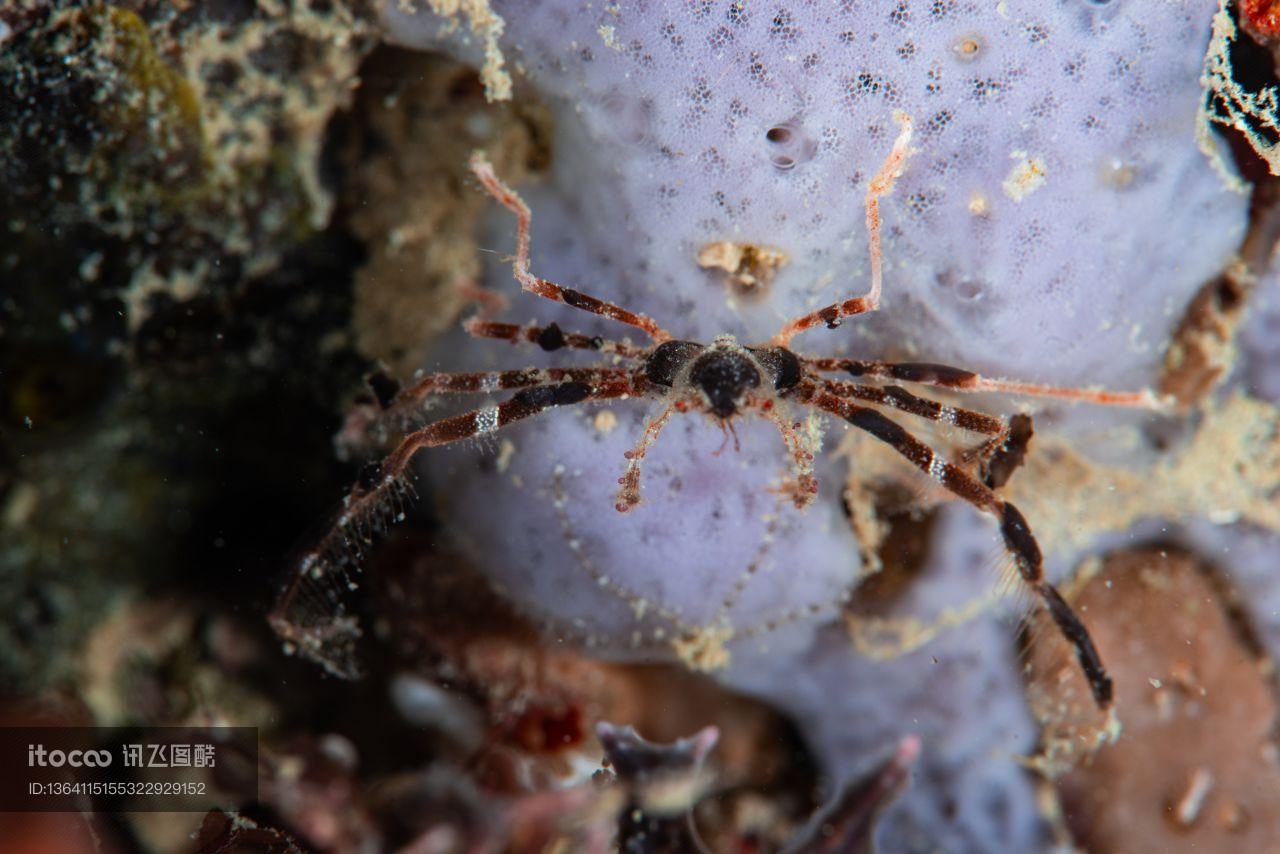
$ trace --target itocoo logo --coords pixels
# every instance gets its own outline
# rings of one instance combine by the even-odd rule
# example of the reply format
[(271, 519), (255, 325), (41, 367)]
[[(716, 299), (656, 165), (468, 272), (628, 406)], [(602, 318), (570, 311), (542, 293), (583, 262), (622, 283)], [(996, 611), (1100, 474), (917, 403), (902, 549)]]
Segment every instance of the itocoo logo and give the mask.
[(50, 751), (42, 744), (28, 746), (28, 767), (108, 767), (113, 760), (109, 750), (77, 750), (65, 751), (57, 749)]

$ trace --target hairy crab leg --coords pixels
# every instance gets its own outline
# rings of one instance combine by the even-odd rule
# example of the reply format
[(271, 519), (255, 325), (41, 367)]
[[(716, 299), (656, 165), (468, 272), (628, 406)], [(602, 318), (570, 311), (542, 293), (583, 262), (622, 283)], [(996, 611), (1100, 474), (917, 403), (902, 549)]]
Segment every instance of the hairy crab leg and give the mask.
[(614, 304), (535, 276), (529, 272), (529, 251), (531, 214), (529, 208), (516, 193), (499, 179), (483, 153), (477, 152), (471, 156), (470, 165), (473, 173), (492, 197), (517, 216), (517, 254), (513, 264), (514, 273), (523, 290), (552, 301), (558, 302), (641, 329), (657, 344), (669, 340), (672, 336), (646, 315), (633, 312)]
[(1155, 409), (1164, 408), (1165, 401), (1149, 390), (1134, 392), (1118, 392), (1101, 389), (1066, 387), (990, 378), (968, 370), (933, 363), (915, 362), (890, 362), (829, 358), (804, 358), (803, 364), (813, 370), (828, 372), (846, 372), (853, 376), (896, 380), (927, 385), (963, 392), (991, 392), (1053, 398), (1100, 405)]
[(379, 392), (381, 376), (375, 374), (368, 383), (374, 389), (380, 409), (375, 416), (377, 423), (398, 431), (415, 429), (422, 424), (428, 402), (435, 396), (455, 394), (488, 394), (500, 391), (527, 389), (570, 382), (596, 385), (631, 376), (632, 370), (625, 368), (594, 368), (531, 367), (520, 369), (486, 372), (437, 372), (425, 374), (413, 385), (390, 396)]
[(852, 398), (879, 405), (890, 407), (909, 414), (955, 426), (967, 431), (1002, 437), (1009, 430), (1005, 420), (983, 413), (958, 407), (950, 407), (929, 399), (918, 397), (897, 386), (878, 387), (824, 379), (821, 383), (823, 390), (843, 398)]
[(633, 373), (631, 369), (583, 367), (568, 368), (556, 367), (531, 367), (522, 369), (485, 372), (438, 372), (425, 374), (413, 385), (398, 393), (388, 410), (395, 410), (414, 405), (426, 396), (442, 394), (490, 393), (497, 391), (525, 389), (567, 383), (577, 383), (592, 386), (628, 377)]
[(515, 344), (522, 343), (535, 344), (548, 353), (564, 348), (586, 350), (632, 359), (642, 359), (648, 350), (597, 336), (588, 336), (580, 333), (564, 332), (555, 322), (544, 326), (534, 325), (522, 326), (515, 324), (488, 322), (475, 317), (463, 323), (464, 330), (475, 338), (505, 340)]
[(993, 490), (1003, 486), (1024, 461), (1030, 441), (1034, 433), (1031, 416), (1019, 413), (1010, 418), (1007, 432), (963, 453), (964, 461), (978, 460), (984, 483)]
[(822, 390), (846, 399), (855, 399), (882, 406), (991, 437), (982, 443), (963, 452), (962, 458), (966, 463), (977, 461), (979, 473), (987, 487), (1000, 488), (1023, 462), (1032, 432), (1030, 416), (1019, 414), (1007, 421), (981, 412), (947, 405), (914, 395), (899, 386), (870, 386), (834, 380), (820, 380)]
[(363, 549), (380, 529), (399, 520), (408, 491), (408, 465), (420, 450), (493, 434), (507, 426), (554, 408), (578, 403), (622, 398), (644, 393), (643, 380), (625, 371), (594, 384), (573, 381), (524, 389), (506, 401), (435, 421), (408, 435), (381, 464), (373, 463), (365, 468), (323, 536), (301, 558), (297, 569), (269, 618), (274, 628), (300, 653), (312, 659), (335, 675), (351, 679), (359, 673), (354, 657), (354, 647), (360, 631), (353, 618), (345, 612), (341, 598), (345, 588), (354, 586), (348, 570), (358, 567)]
[(1025, 519), (1019, 510), (962, 469), (941, 458), (928, 446), (878, 411), (859, 406), (825, 391), (813, 380), (804, 380), (797, 388), (796, 397), (844, 420), (886, 443), (911, 463), (954, 494), (997, 519), (1007, 551), (1012, 557), (1022, 579), (1041, 599), (1061, 633), (1075, 647), (1077, 659), (1088, 681), (1096, 704), (1102, 709), (1108, 708), (1112, 699), (1113, 687), (1091, 638), (1081, 620), (1045, 576), (1041, 551)]
[(1029, 441), (1033, 433), (1030, 415), (1017, 414), (1007, 421), (978, 411), (944, 405), (939, 402), (913, 395), (899, 386), (871, 386), (824, 379), (821, 383), (823, 390), (844, 398), (850, 398), (892, 408), (927, 419), (951, 425), (967, 431), (987, 435), (991, 438), (963, 452), (962, 459), (966, 462), (977, 461), (984, 483), (993, 489), (1002, 486), (1023, 461)]
[(408, 435), (380, 466), (379, 477), (385, 482), (400, 477), (415, 454), (422, 449), (451, 443), (465, 439), (490, 435), (511, 424), (553, 408), (594, 400), (613, 399), (639, 393), (634, 376), (629, 372), (620, 371), (594, 385), (578, 381), (570, 381), (548, 386), (537, 386), (524, 389), (509, 400), (436, 421)]

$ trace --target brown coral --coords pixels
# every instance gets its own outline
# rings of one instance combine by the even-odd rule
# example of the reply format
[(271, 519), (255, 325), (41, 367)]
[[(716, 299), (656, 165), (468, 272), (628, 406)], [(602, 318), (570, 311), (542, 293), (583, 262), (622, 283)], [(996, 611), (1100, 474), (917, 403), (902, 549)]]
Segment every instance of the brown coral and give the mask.
[(1278, 709), (1266, 674), (1269, 666), (1234, 620), (1229, 599), (1207, 570), (1185, 555), (1153, 548), (1111, 555), (1081, 587), (1074, 601), (1087, 619), (1117, 685), (1116, 711), (1121, 727), (1117, 740), (1084, 759), (1095, 748), (1100, 725), (1081, 676), (1066, 664), (1070, 659), (1048, 635), (1032, 649), (1032, 704), (1046, 728), (1044, 757), (1051, 770), (1080, 762), (1055, 780), (1065, 821), (1076, 841), (1095, 851), (1262, 851), (1280, 837), (1280, 813), (1274, 793), (1280, 790), (1280, 768), (1272, 735)]

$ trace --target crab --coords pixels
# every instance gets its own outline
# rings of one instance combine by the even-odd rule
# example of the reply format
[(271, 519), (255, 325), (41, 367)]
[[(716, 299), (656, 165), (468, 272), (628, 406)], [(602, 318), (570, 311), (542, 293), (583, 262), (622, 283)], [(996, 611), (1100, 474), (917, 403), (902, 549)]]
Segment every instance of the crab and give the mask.
[[(1157, 408), (1161, 403), (1150, 393), (1057, 387), (985, 377), (969, 370), (925, 362), (895, 362), (807, 356), (791, 348), (793, 338), (817, 326), (836, 329), (846, 320), (878, 309), (882, 290), (880, 199), (891, 191), (911, 153), (912, 120), (899, 112), (900, 130), (889, 154), (869, 182), (863, 205), (869, 240), (870, 278), (869, 291), (790, 320), (767, 342), (745, 345), (730, 334), (717, 335), (709, 344), (676, 339), (651, 317), (532, 274), (529, 260), (531, 212), (522, 199), (498, 177), (482, 152), (471, 156), (471, 171), (487, 193), (518, 218), (513, 272), (523, 291), (633, 328), (648, 337), (647, 346), (562, 330), (557, 324), (523, 325), (495, 322), (482, 313), (463, 324), (470, 335), (555, 351), (567, 348), (597, 352), (604, 361), (594, 366), (529, 368), (488, 372), (428, 373), (404, 389), (382, 374), (370, 381), (379, 407), (375, 418), (404, 436), (388, 456), (365, 467), (327, 532), (305, 555), (270, 620), (289, 646), (343, 677), (356, 675), (353, 650), (360, 629), (340, 604), (343, 588), (353, 586), (348, 569), (362, 561), (362, 550), (385, 523), (398, 520), (411, 491), (412, 461), (424, 449), (492, 435), (513, 424), (565, 406), (628, 399), (656, 400), (658, 408), (624, 462), (615, 508), (625, 514), (642, 502), (641, 474), (644, 457), (673, 415), (700, 413), (732, 434), (735, 419), (760, 416), (775, 424), (791, 458), (793, 473), (787, 492), (799, 509), (809, 505), (817, 494), (813, 441), (794, 416), (801, 409), (839, 419), (883, 442), (944, 489), (993, 517), (1022, 584), (1038, 598), (1074, 651), (1099, 709), (1111, 706), (1113, 685), (1084, 623), (1045, 575), (1042, 553), (1025, 515), (996, 491), (1021, 460), (1031, 433), (1027, 415), (1006, 419), (922, 397), (897, 383), (962, 393), (997, 392), (1059, 398), (1096, 404)], [(979, 443), (953, 463), (885, 414), (885, 410), (939, 422), (980, 437)], [(443, 394), (489, 394), (514, 391), (507, 400), (425, 423), (425, 403)]]

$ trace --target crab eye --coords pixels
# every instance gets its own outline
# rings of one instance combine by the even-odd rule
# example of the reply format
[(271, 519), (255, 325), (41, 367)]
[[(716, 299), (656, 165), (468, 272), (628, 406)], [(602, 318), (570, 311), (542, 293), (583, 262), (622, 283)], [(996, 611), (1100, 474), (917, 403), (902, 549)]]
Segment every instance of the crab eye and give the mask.
[(799, 360), (789, 349), (779, 347), (755, 348), (750, 350), (777, 391), (785, 391), (797, 385), (801, 378), (801, 368)]
[(687, 341), (668, 341), (656, 347), (648, 357), (645, 364), (645, 372), (648, 380), (659, 385), (672, 386), (678, 373), (699, 353), (704, 349), (703, 345)]

